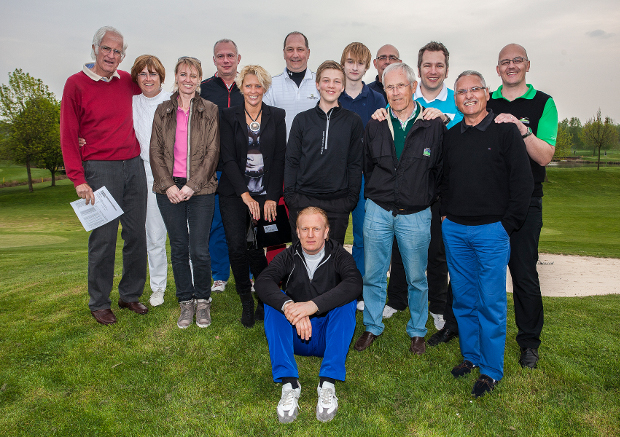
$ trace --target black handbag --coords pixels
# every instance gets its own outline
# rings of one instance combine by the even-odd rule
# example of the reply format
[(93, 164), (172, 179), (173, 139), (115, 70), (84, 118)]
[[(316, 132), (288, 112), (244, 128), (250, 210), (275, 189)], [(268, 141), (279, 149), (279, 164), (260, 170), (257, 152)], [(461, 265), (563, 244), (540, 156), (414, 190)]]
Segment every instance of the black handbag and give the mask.
[(262, 218), (257, 221), (252, 218), (251, 214), (248, 210), (249, 218), (247, 236), (247, 240), (248, 248), (261, 248), (289, 243), (292, 241), (291, 230), (285, 205), (277, 205), (276, 214), (276, 220), (272, 222), (266, 221)]

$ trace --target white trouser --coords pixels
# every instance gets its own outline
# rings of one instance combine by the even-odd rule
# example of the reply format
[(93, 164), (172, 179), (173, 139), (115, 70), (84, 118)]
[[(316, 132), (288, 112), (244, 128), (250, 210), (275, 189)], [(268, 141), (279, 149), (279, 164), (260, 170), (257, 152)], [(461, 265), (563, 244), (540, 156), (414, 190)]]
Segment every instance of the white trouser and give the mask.
[(164, 292), (167, 284), (167, 267), (166, 240), (167, 234), (164, 222), (158, 207), (155, 193), (153, 191), (153, 184), (154, 180), (149, 162), (144, 162), (147, 184), (148, 193), (146, 223), (146, 230), (147, 248), (151, 290)]

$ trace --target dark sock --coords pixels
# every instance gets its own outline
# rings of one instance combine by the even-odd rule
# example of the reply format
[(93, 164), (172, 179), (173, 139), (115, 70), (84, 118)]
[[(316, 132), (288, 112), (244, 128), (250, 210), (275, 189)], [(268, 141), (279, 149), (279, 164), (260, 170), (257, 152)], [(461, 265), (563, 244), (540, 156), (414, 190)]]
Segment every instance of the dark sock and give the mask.
[(320, 377), (320, 387), (324, 386), (323, 385), (323, 382), (329, 382), (335, 385), (335, 379), (326, 377)]
[(293, 389), (299, 388), (298, 379), (294, 377), (283, 377), (282, 379), (281, 377), (282, 383), (282, 384), (291, 383)]

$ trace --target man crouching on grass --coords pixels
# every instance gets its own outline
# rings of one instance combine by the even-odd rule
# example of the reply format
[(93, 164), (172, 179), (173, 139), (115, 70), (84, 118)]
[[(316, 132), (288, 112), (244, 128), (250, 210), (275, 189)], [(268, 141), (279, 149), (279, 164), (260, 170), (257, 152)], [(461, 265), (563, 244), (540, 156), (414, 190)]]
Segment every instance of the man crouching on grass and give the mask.
[(296, 419), (298, 412), (298, 401), (301, 389), (294, 355), (318, 356), (323, 358), (319, 375), (318, 396), (316, 416), (319, 421), (326, 422), (332, 420), (337, 411), (338, 405), (334, 384), (336, 380), (345, 381), (345, 361), (355, 328), (356, 299), (362, 290), (362, 279), (352, 256), (339, 243), (329, 239), (329, 224), (326, 213), (321, 208), (307, 207), (298, 213), (296, 228), (299, 241), (277, 255), (256, 281), (255, 288), (258, 295), (265, 304), (264, 326), (268, 343), (274, 382), (282, 383), (282, 395), (277, 408), (278, 419), (282, 423), (290, 423)]

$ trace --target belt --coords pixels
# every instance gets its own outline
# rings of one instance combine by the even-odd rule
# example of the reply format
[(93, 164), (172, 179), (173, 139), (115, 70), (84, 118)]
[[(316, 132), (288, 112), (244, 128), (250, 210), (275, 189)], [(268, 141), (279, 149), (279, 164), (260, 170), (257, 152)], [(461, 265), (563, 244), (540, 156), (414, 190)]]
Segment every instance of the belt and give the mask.
[(186, 178), (174, 177), (172, 178), (175, 184), (186, 184), (187, 180)]

